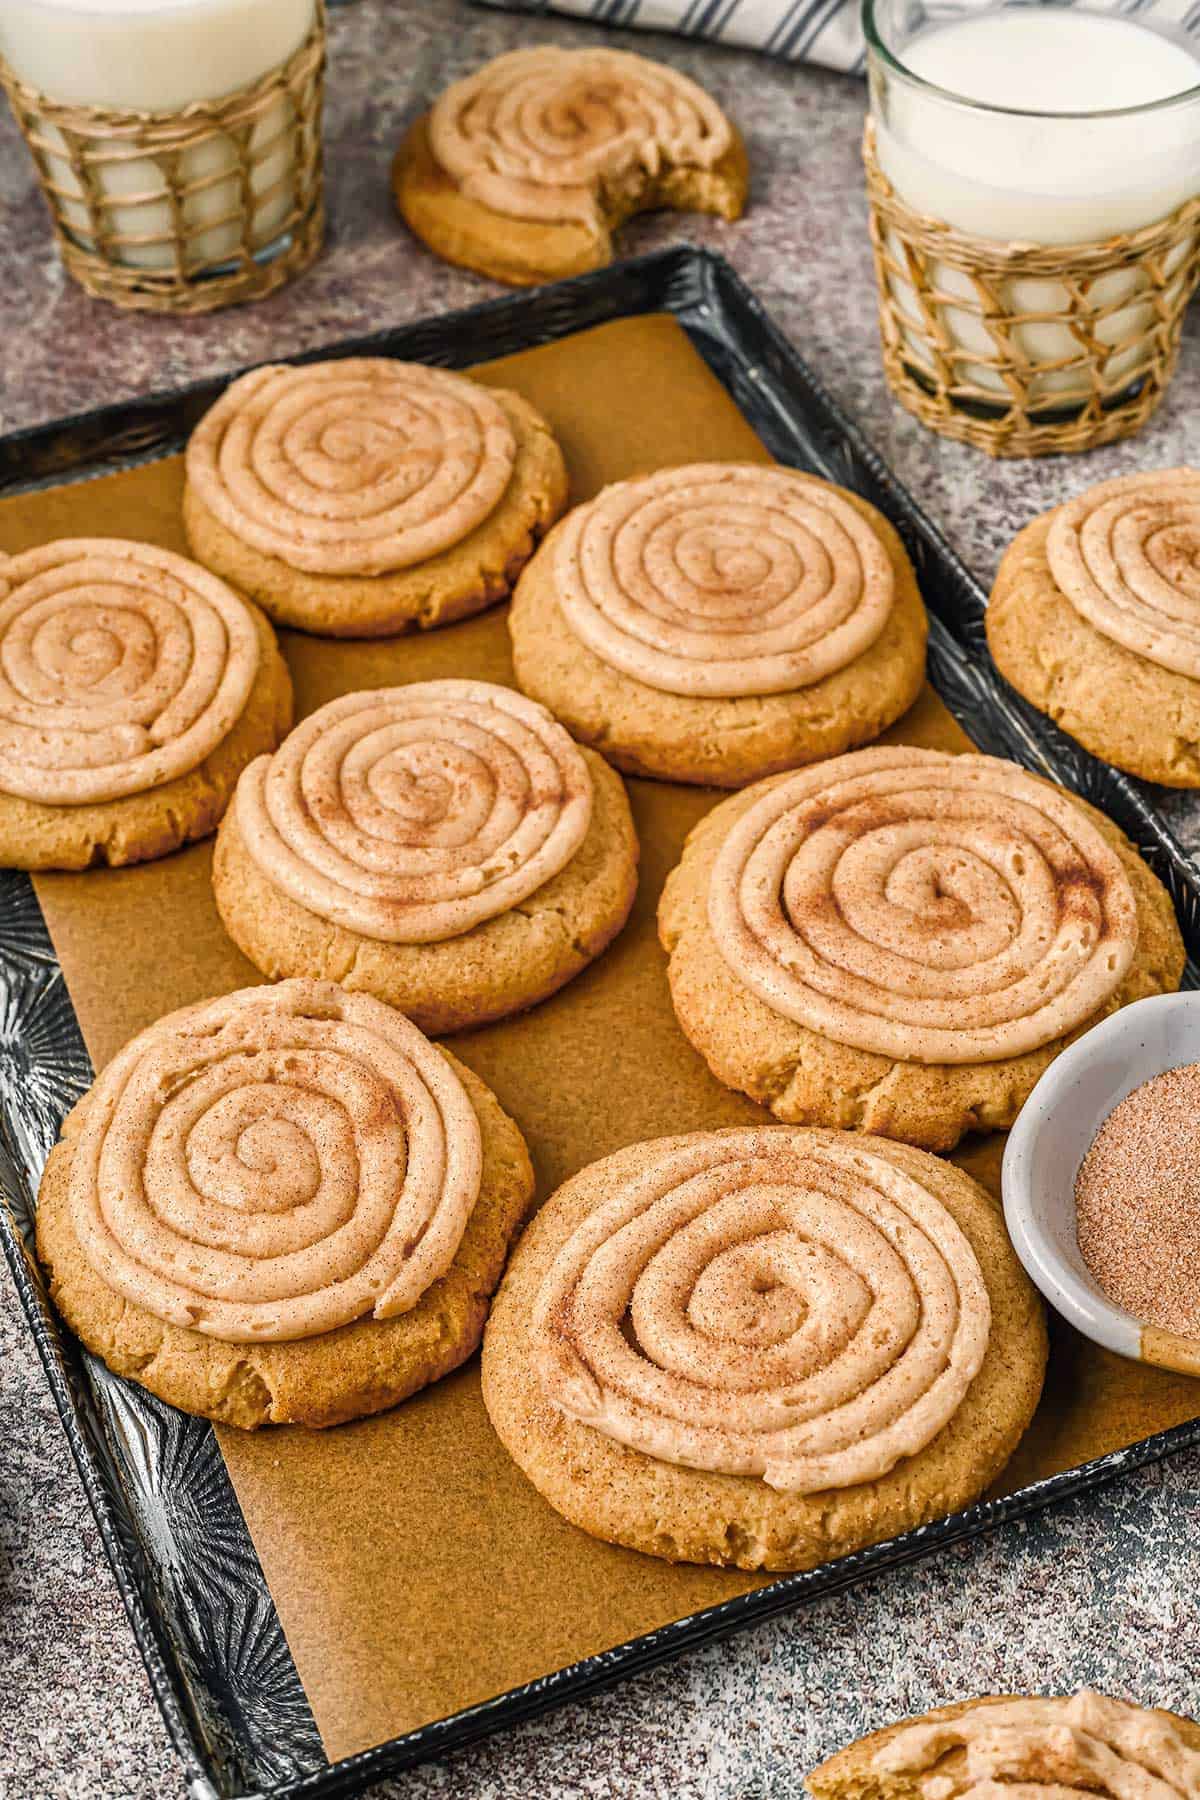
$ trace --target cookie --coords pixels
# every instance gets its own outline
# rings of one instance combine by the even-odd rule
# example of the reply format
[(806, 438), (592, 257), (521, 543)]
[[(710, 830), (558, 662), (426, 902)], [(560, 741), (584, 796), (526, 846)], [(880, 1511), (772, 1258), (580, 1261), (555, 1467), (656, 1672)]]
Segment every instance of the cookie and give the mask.
[(242, 991), (172, 1013), (143, 1032), (112, 1061), (68, 1118), (44, 1173), (37, 1211), (37, 1247), (55, 1303), (69, 1326), (110, 1368), (185, 1411), (248, 1430), (269, 1422), (327, 1426), (390, 1407), (462, 1363), (475, 1347), (511, 1241), (533, 1197), (533, 1178), (524, 1140), (487, 1087), (390, 1007), (327, 983), (300, 981)]
[(1133, 775), (1178, 789), (1200, 786), (1200, 473), (1187, 468), (1126, 476), (1093, 487), (1069, 503), (1034, 520), (1017, 536), (1002, 560), (986, 617), (987, 642), (997, 666), (1017, 690), (1096, 756)]
[(808, 1569), (968, 1505), (1001, 1471), (1034, 1414), (1047, 1358), (1043, 1308), (1010, 1247), (999, 1209), (968, 1175), (917, 1150), (849, 1134), (770, 1126), (698, 1133), (629, 1146), (576, 1174), (545, 1204), (515, 1250), (485, 1333), (481, 1380), (489, 1416), (508, 1452), (552, 1507), (591, 1535), (671, 1560), (777, 1570)]
[(247, 769), (215, 848), (213, 879), (218, 910), (231, 937), (264, 974), (321, 976), (386, 999), (434, 1035), (464, 1029), (523, 1010), (553, 993), (596, 958), (624, 925), (636, 891), (638, 847), (624, 785), (599, 757), (578, 747), (545, 710), (509, 689), (469, 680), (440, 680), (350, 695), (330, 703), (299, 725), (276, 754)]
[(160, 857), (214, 831), (244, 767), (281, 740), (292, 720), (292, 683), (270, 627), (257, 609), (208, 572), (181, 556), (145, 543), (100, 538), (58, 540), (14, 556), (0, 555), (0, 867), (77, 870), (101, 864), (123, 865)]
[(355, 358), (304, 365), (264, 366), (236, 380), (203, 418), (187, 444), (183, 523), (198, 560), (255, 599), (275, 622), (321, 635), (372, 638), (443, 625), (478, 612), (509, 595), (514, 578), (566, 503), (567, 479), (561, 450), (544, 418), (522, 397), (447, 371), (385, 358)]
[(842, 752), (875, 738), (914, 704), (924, 678), (927, 620), (909, 558), (891, 525), (859, 496), (797, 471), (750, 464), (697, 464), (667, 469), (610, 487), (557, 525), (519, 580), (509, 621), (518, 685), (550, 708), (579, 741), (593, 746), (624, 772), (728, 788)]
[(765, 1104), (784, 1121), (865, 1130), (935, 1150), (950, 1150), (966, 1132), (1009, 1128), (1042, 1072), (1066, 1044), (1123, 1004), (1178, 987), (1186, 957), (1168, 893), (1115, 826), (1091, 806), (1009, 762), (971, 754), (876, 747), (762, 783), (721, 803), (695, 829), (661, 896), (658, 921), (678, 1023), (721, 1081)]
[(1026, 1800), (1065, 1800), (1068, 1795), (1094, 1795), (1096, 1800), (1125, 1800), (1133, 1793), (1161, 1800), (1190, 1800), (1200, 1792), (1200, 1724), (1169, 1712), (1135, 1705), (1086, 1689), (1070, 1697), (994, 1696), (948, 1705), (867, 1735), (836, 1753), (808, 1776), (807, 1789), (818, 1800), (995, 1800), (1007, 1792)]
[(613, 234), (634, 214), (657, 208), (706, 212), (731, 220), (741, 217), (749, 185), (748, 159), (742, 137), (705, 91), (680, 72), (639, 55), (602, 48), (570, 50), (544, 45), (506, 53), (446, 90), (410, 130), (395, 158), (392, 183), (398, 208), (413, 233), (442, 259), (513, 285), (531, 285), (602, 267), (614, 257)]

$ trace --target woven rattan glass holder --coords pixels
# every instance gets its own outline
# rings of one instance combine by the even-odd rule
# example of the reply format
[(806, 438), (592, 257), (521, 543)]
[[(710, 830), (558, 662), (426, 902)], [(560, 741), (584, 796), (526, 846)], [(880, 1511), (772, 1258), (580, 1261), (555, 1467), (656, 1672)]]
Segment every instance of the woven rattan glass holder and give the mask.
[[(1083, 451), (1134, 434), (1145, 424), (1163, 397), (1177, 359), (1183, 315), (1200, 277), (1200, 199), (1190, 201), (1157, 223), (1098, 242), (1054, 247), (990, 241), (914, 211), (900, 199), (878, 165), (873, 124), (868, 120), (864, 149), (884, 367), (890, 389), (905, 407), (933, 430), (1002, 458)], [(1077, 346), (1071, 355), (1038, 356), (1038, 332), (1064, 326)]]
[(169, 113), (133, 111), (62, 103), (21, 82), (0, 57), (0, 78), (35, 162), (66, 268), (90, 294), (126, 308), (187, 315), (237, 304), (271, 293), (311, 263), (321, 247), (324, 228), (321, 129), (325, 51), (324, 8), (319, 3), (313, 28), (286, 62), (218, 101), (194, 103)]

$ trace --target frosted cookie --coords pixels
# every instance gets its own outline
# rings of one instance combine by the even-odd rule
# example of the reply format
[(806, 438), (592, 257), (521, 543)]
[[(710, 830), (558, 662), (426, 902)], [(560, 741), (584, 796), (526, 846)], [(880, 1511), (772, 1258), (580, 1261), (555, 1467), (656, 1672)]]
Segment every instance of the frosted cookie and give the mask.
[(505, 1448), (551, 1505), (590, 1534), (671, 1560), (779, 1570), (809, 1568), (968, 1505), (1001, 1471), (1034, 1414), (1047, 1358), (1043, 1310), (1007, 1239), (999, 1209), (968, 1175), (917, 1150), (849, 1134), (769, 1127), (693, 1134), (629, 1146), (576, 1174), (544, 1206), (516, 1248), (485, 1333), (482, 1369), (484, 1402)]
[(672, 67), (630, 53), (602, 48), (570, 50), (544, 45), (503, 54), (446, 90), (410, 131), (394, 160), (393, 183), (398, 208), (415, 235), (443, 259), (515, 285), (534, 284), (603, 266), (613, 258), (613, 233), (634, 214), (656, 208), (708, 212), (730, 220), (742, 215), (748, 188), (748, 162), (741, 136), (706, 92)]
[(1179, 987), (1185, 954), (1169, 895), (1116, 827), (1087, 804), (1007, 761), (975, 755), (880, 746), (764, 782), (719, 804), (694, 830), (660, 900), (659, 924), (677, 1019), (718, 1079), (762, 1102), (781, 1120), (871, 1131), (933, 1150), (949, 1150), (967, 1131), (1009, 1128), (1040, 1074), (1067, 1043), (1122, 1004)]
[(915, 702), (924, 678), (927, 621), (910, 562), (897, 535), (882, 515), (855, 494), (781, 466), (716, 463), (674, 467), (609, 487), (557, 525), (519, 580), (509, 621), (518, 684), (623, 771), (671, 780), (730, 787), (848, 750), (877, 736)]
[(544, 418), (520, 396), (447, 371), (385, 358), (358, 358), (303, 365), (264, 366), (232, 382), (194, 431), (187, 447), (183, 522), (197, 559), (256, 600), (277, 623), (336, 637), (379, 637), (456, 621), (507, 597), (516, 575), (566, 502), (567, 479), (561, 451)]
[(243, 768), (282, 738), (293, 718), (291, 680), (266, 619), (224, 583), (182, 556), (145, 544), (115, 539), (62, 539), (13, 556), (0, 555), (0, 866), (37, 870), (128, 864), (159, 857), (214, 831)]
[(1190, 1719), (1083, 1690), (1071, 1697), (994, 1696), (949, 1705), (877, 1731), (847, 1746), (815, 1770), (806, 1783), (815, 1800), (1000, 1800), (1011, 1793), (1013, 1800), (1117, 1800), (1194, 1800), (1200, 1792), (1200, 1726)]
[(213, 877), (217, 905), (226, 928), (244, 953), (268, 976), (319, 975), (388, 1000), (433, 1034), (468, 1028), (526, 1008), (554, 992), (600, 954), (626, 921), (636, 890), (638, 846), (623, 784), (599, 757), (578, 747), (544, 709), (507, 688), (469, 680), (440, 680), (344, 696), (304, 720), (275, 754), (248, 768), (215, 849)]
[(1036, 519), (1019, 534), (1003, 557), (987, 613), (987, 641), (998, 667), (1016, 689), (1095, 755), (1132, 774), (1177, 788), (1200, 788), (1200, 470), (1184, 469), (1126, 476), (1093, 487), (1069, 503)]
[(243, 1428), (286, 1422), (322, 1427), (390, 1407), (460, 1364), (474, 1349), (512, 1238), (533, 1197), (532, 1173), (523, 1138), (486, 1086), (390, 1007), (327, 983), (299, 981), (245, 990), (175, 1012), (141, 1033), (113, 1059), (69, 1116), (44, 1173), (37, 1212), (37, 1248), (56, 1304), (69, 1326), (109, 1367), (183, 1410)]

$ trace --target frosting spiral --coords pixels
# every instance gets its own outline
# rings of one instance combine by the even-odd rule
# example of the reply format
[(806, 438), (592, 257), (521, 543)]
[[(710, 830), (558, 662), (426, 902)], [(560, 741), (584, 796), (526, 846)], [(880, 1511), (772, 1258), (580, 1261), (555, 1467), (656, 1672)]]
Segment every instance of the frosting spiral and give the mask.
[(639, 168), (654, 176), (665, 164), (711, 168), (733, 143), (728, 121), (703, 89), (675, 70), (630, 53), (606, 49), (565, 50), (545, 45), (506, 53), (447, 89), (434, 104), (429, 121), (430, 144), (436, 161), (470, 197), (492, 210), (511, 217), (552, 222), (598, 222), (597, 191)]
[(1025, 1054), (1065, 1034), (1093, 1015), (1117, 989), (1133, 958), (1138, 928), (1134, 894), (1119, 858), (1098, 830), (1067, 797), (1009, 762), (984, 756), (877, 747), (829, 761), (773, 784), (738, 819), (717, 854), (708, 895), (708, 919), (721, 954), (740, 979), (772, 1009), (835, 1041), (897, 1059), (925, 1063), (988, 1062)]
[(478, 1124), (464, 1087), (441, 1053), (403, 1016), (371, 997), (348, 994), (330, 982), (296, 980), (242, 991), (171, 1014), (136, 1037), (101, 1074), (87, 1100), (71, 1170), (71, 1215), (84, 1255), (110, 1288), (161, 1319), (228, 1342), (282, 1341), (317, 1335), (368, 1313), (381, 1320), (410, 1310), (452, 1262), (480, 1190), (481, 1146)]
[(1200, 1753), (1188, 1746), (1175, 1724), (1159, 1714), (1085, 1689), (1071, 1698), (1034, 1697), (974, 1706), (950, 1719), (919, 1721), (896, 1733), (874, 1753), (873, 1765), (880, 1773), (911, 1776), (924, 1800), (1063, 1800), (1192, 1800), (1200, 1793)]
[(810, 686), (853, 661), (879, 637), (893, 607), (894, 577), (885, 548), (870, 524), (830, 484), (789, 470), (751, 465), (695, 464), (616, 484), (570, 514), (557, 539), (555, 574), (559, 603), (572, 630), (603, 662), (663, 692), (714, 697), (775, 693)]
[(1095, 486), (1058, 510), (1047, 537), (1047, 558), (1055, 582), (1077, 612), (1100, 633), (1155, 664), (1200, 679), (1200, 471), (1182, 468), (1158, 473), (1125, 476)]
[(809, 1493), (872, 1480), (923, 1448), (953, 1417), (982, 1363), (990, 1331), (990, 1302), (974, 1251), (942, 1201), (921, 1182), (863, 1144), (836, 1134), (779, 1128), (736, 1130), (648, 1144), (644, 1163), (577, 1227), (546, 1274), (533, 1310), (534, 1355), (542, 1389), (557, 1407), (618, 1441), (664, 1461), (731, 1474), (761, 1475), (774, 1488)]
[(197, 768), (229, 733), (244, 709), (260, 665), (259, 639), (250, 609), (225, 583), (183, 557), (150, 545), (114, 539), (63, 539), (14, 556), (0, 556), (0, 791), (36, 802), (65, 805), (116, 800), (169, 782)]
[(590, 773), (575, 743), (542, 706), (511, 690), (479, 681), (446, 679), (343, 696), (320, 709), (295, 729), (273, 755), (261, 757), (242, 774), (235, 796), (236, 819), (249, 854), (272, 882), (313, 913), (371, 938), (398, 943), (434, 942), (461, 934), (522, 902), (566, 866), (589, 831), (593, 796)]
[(187, 444), (187, 483), (211, 513), (242, 541), (302, 572), (332, 575), (376, 575), (411, 567), (457, 545), (492, 513), (508, 487), (516, 455), (515, 434), (502, 404), (481, 384), (444, 370), (382, 358), (357, 358), (300, 366), (266, 366), (236, 379), (200, 422)]

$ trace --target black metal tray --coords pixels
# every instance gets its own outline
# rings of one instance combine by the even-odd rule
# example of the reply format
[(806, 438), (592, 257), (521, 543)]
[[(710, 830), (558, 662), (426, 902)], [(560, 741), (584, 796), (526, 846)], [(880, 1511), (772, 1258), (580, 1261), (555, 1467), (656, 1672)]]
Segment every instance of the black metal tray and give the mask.
[[(34, 1194), (62, 1116), (92, 1078), (88, 1056), (29, 879), (0, 871), (0, 1236), (160, 1707), (184, 1764), (190, 1798), (343, 1795), (680, 1652), (1026, 1513), (1200, 1441), (1200, 1420), (807, 1573), (787, 1577), (332, 1766), (328, 1764), (211, 1429), (115, 1378), (59, 1327), (32, 1256)], [(532, 293), (330, 347), (314, 355), (384, 354), (457, 367), (531, 347), (616, 317), (671, 312), (776, 456), (858, 490), (892, 518), (915, 561), (931, 617), (929, 673), (936, 688), (978, 746), (1046, 773), (1101, 806), (1129, 835), (1171, 891), (1190, 954), (1185, 985), (1200, 986), (1200, 877), (1136, 785), (1085, 754), (1018, 698), (991, 667), (983, 638), (984, 593), (722, 258), (684, 246)], [(108, 408), (0, 439), (0, 493), (85, 477), (175, 451), (229, 376), (180, 391)]]

